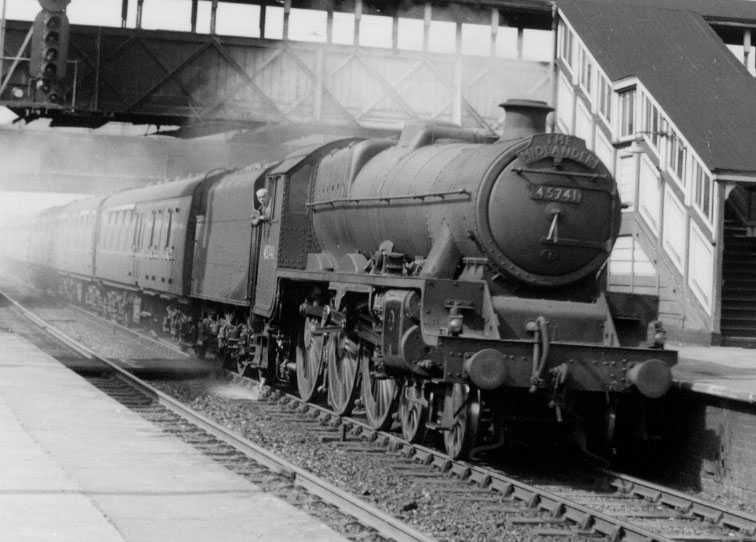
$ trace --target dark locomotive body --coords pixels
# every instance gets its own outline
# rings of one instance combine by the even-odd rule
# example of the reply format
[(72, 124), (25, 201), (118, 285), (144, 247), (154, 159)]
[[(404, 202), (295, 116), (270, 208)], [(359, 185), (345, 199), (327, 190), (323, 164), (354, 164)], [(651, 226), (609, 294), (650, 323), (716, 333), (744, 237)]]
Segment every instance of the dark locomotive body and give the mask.
[[(544, 413), (607, 445), (617, 437), (616, 413), (628, 412), (628, 430), (637, 431), (642, 404), (666, 393), (677, 354), (662, 349), (663, 330), (641, 315), (618, 326), (605, 293), (605, 264), (619, 231), (621, 216), (617, 184), (597, 157), (577, 137), (542, 133), (546, 107), (529, 102), (510, 102), (504, 137), (497, 140), (451, 126), (421, 125), (407, 127), (398, 141), (343, 139), (305, 149), (279, 163), (253, 166), (80, 202), (40, 215), (31, 229), (28, 259), (38, 270), (55, 271), (68, 298), (95, 307), (128, 323), (153, 323), (202, 352), (210, 348), (241, 371), (261, 370), (272, 380), (295, 383), (301, 396), (315, 401), (325, 389), (330, 406), (341, 415), (360, 407), (375, 428), (389, 428), (397, 419), (406, 438), (419, 441), (427, 429), (440, 430), (450, 456), (468, 454), (475, 445), (497, 443), (514, 418)], [(264, 187), (272, 200), (260, 222), (249, 223), (257, 203), (254, 194)], [(71, 262), (59, 259), (66, 242), (81, 251)], [(650, 323), (650, 344), (636, 344), (639, 337)]]

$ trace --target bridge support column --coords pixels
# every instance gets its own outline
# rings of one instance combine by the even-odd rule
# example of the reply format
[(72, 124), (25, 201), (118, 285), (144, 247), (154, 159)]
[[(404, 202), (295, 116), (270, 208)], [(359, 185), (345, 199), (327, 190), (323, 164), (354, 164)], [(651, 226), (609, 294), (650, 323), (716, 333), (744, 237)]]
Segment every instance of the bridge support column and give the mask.
[(455, 51), (456, 57), (455, 61), (454, 82), (454, 100), (452, 114), (453, 122), (461, 126), (462, 124), (463, 80), (462, 45), (462, 23), (458, 21), (456, 24), (455, 35)]
[(282, 38), (284, 40), (289, 40), (289, 26), (291, 6), (291, 0), (285, 0), (284, 5), (283, 23)]
[(211, 6), (210, 23), (210, 34), (215, 36), (216, 32), (217, 11), (218, 7), (218, 0), (212, 0)]
[(267, 3), (264, 2), (260, 4), (259, 25), (259, 35), (261, 39), (265, 39), (266, 35), (265, 34), (266, 21), (267, 15)]
[(497, 42), (498, 31), (500, 20), (499, 22), (500, 16), (498, 8), (492, 8), (491, 13), (491, 29), (490, 48), (490, 52), (491, 56), (496, 56)]
[(142, 20), (143, 6), (144, 0), (137, 0), (137, 4), (136, 21), (135, 27), (138, 29), (142, 29)]
[(752, 33), (750, 29), (745, 29), (743, 37), (743, 63), (748, 70), (749, 58), (750, 54), (752, 45)]
[(399, 18), (398, 13), (394, 13), (392, 20), (392, 38), (391, 36), (392, 49), (396, 50), (398, 47), (399, 39), (398, 41), (399, 29)]
[(191, 11), (191, 32), (195, 33), (197, 30), (198, 5), (198, 0), (192, 0)]
[(359, 46), (360, 36), (360, 28), (362, 13), (362, 0), (356, 0), (354, 8), (354, 22), (353, 43), (355, 46)]
[(430, 2), (426, 2), (424, 5), (424, 17), (423, 40), (423, 51), (428, 51), (429, 45), (429, 39), (430, 29), (432, 17), (432, 6)]
[(126, 28), (127, 26), (129, 0), (122, 0), (121, 17), (121, 28)]

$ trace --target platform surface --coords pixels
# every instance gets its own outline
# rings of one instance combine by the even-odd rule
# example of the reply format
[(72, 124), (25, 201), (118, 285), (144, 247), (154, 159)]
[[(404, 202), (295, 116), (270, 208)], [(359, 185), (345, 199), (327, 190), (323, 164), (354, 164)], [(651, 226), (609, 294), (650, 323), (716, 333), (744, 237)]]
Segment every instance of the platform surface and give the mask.
[(679, 387), (703, 394), (756, 404), (756, 350), (737, 347), (669, 346), (678, 350), (679, 358), (678, 364), (673, 369), (673, 377), (675, 384)]
[(320, 522), (224, 468), (180, 440), (169, 435), (109, 397), (22, 338), (0, 332), (0, 540), (19, 542), (117, 542), (274, 541), (339, 541), (345, 539)]

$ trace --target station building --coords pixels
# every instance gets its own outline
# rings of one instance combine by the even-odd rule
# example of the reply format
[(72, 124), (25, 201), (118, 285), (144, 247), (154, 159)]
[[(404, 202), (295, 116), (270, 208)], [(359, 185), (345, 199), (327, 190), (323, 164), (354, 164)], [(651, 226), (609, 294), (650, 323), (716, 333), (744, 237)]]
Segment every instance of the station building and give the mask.
[(756, 82), (753, 77), (752, 27), (756, 28), (756, 3), (733, 1), (634, 0), (618, 1), (559, 0), (556, 42), (556, 130), (582, 137), (616, 175), (625, 208), (622, 231), (609, 263), (609, 288), (615, 291), (659, 296), (661, 316), (673, 340), (753, 346), (756, 342), (756, 162)]

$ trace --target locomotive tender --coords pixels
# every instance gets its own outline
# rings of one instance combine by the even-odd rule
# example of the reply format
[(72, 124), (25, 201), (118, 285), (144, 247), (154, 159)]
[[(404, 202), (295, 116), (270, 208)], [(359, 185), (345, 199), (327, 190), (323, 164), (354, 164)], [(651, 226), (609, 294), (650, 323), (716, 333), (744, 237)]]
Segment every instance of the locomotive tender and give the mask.
[[(606, 262), (620, 229), (621, 206), (616, 183), (602, 162), (575, 136), (543, 132), (548, 107), (540, 102), (509, 100), (503, 137), (497, 139), (449, 125), (419, 124), (406, 127), (398, 141), (346, 138), (302, 150), (276, 164), (260, 164), (82, 201), (41, 213), (26, 232), (28, 245), (21, 257), (53, 279), (70, 299), (102, 309), (129, 323), (159, 319), (168, 306), (198, 327), (208, 314), (234, 313), (240, 322), (233, 347), (224, 351), (240, 371), (261, 370), (272, 381), (295, 382), (301, 397), (315, 401), (323, 392), (337, 414), (348, 415), (359, 402), (374, 429), (388, 429), (397, 419), (406, 438), (418, 442), (428, 429), (439, 431), (449, 456), (462, 457), (478, 446), (501, 442), (507, 429), (521, 417), (564, 421), (593, 441), (609, 444), (622, 431), (638, 433), (645, 403), (663, 396), (669, 387), (676, 353), (663, 349), (663, 329), (637, 313), (633, 338), (613, 315), (605, 292)], [(255, 192), (264, 187), (272, 199), (263, 219), (250, 224)], [(649, 343), (639, 346), (637, 339), (650, 323)]]

